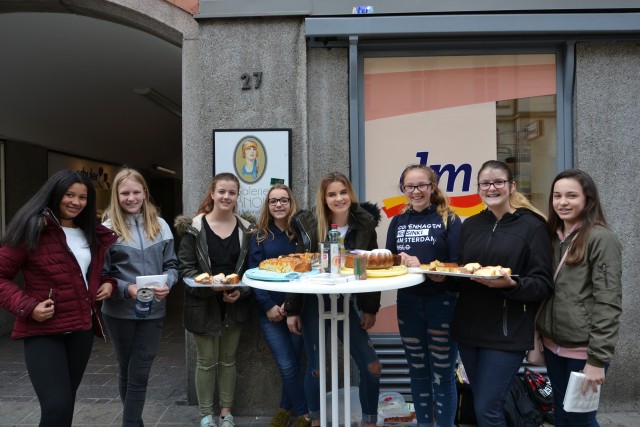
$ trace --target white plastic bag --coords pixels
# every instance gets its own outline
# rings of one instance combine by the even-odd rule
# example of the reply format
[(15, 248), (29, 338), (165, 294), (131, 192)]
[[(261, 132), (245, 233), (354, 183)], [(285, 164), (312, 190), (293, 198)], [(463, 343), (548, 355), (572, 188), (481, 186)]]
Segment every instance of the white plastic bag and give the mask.
[[(351, 422), (358, 422), (362, 419), (362, 414), (359, 396), (359, 388), (353, 385), (350, 389), (350, 408)], [(339, 423), (344, 425), (344, 389), (342, 388), (338, 390), (339, 416)], [(327, 412), (327, 419), (332, 420), (332, 392), (328, 392), (326, 396)]]

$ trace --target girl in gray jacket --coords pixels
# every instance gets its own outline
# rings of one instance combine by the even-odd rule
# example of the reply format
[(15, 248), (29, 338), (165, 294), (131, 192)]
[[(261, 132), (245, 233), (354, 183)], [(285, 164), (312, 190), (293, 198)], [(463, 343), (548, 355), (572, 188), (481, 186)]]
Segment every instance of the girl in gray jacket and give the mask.
[[(106, 328), (117, 355), (119, 368), (119, 391), (123, 406), (122, 426), (143, 426), (142, 416), (150, 370), (156, 355), (166, 313), (166, 298), (172, 286), (177, 282), (178, 276), (173, 236), (167, 223), (158, 215), (158, 211), (149, 198), (149, 191), (144, 177), (135, 169), (123, 169), (114, 178), (109, 206), (103, 215), (104, 225), (117, 233), (119, 239), (110, 249), (105, 261), (105, 273), (117, 280), (117, 288), (109, 299), (105, 300), (102, 311)], [(155, 297), (145, 318), (139, 318), (136, 314), (136, 303), (138, 288), (136, 277), (151, 275), (167, 275), (165, 283), (157, 283), (151, 288)]]

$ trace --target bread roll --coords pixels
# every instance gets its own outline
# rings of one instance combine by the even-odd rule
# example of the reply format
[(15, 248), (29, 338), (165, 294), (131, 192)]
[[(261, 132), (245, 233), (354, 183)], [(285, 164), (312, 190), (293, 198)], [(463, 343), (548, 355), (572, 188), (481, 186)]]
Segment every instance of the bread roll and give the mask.
[(218, 274), (213, 276), (212, 279), (212, 283), (216, 284), (220, 284), (224, 283), (225, 277), (224, 273), (220, 273)]
[(235, 284), (239, 283), (240, 278), (239, 277), (237, 274), (233, 273), (228, 275), (224, 278), (224, 279), (222, 283), (225, 284)]
[(474, 272), (483, 267), (478, 263), (468, 263), (463, 266), (460, 271), (464, 273), (471, 274), (475, 273)]
[(507, 274), (511, 275), (511, 268), (504, 268), (501, 266), (487, 266), (478, 269), (472, 274), (480, 276), (503, 276), (501, 270)]
[(199, 284), (204, 284), (211, 283), (211, 279), (209, 274), (205, 272), (198, 275), (194, 278), (194, 281)]

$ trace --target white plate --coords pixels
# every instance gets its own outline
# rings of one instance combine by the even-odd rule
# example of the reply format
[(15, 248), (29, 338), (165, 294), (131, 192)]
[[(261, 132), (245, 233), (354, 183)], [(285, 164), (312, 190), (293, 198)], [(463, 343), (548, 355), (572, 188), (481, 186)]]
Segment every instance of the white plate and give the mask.
[(156, 287), (160, 287), (167, 283), (168, 275), (164, 274), (158, 275), (136, 276), (136, 284), (139, 288), (144, 287), (149, 287), (147, 288)]
[[(431, 275), (437, 275), (457, 277), (466, 278), (477, 278), (492, 279), (496, 279), (503, 276), (499, 275), (491, 276), (483, 276), (465, 273), (444, 272), (425, 270), (419, 268), (421, 267), (409, 267), (409, 273), (419, 273)], [(517, 277), (517, 275), (512, 275), (512, 277)]]
[(202, 284), (196, 283), (193, 278), (183, 278), (185, 284), (191, 287), (200, 287), (213, 288), (221, 290), (230, 290), (239, 287), (244, 287), (248, 286), (241, 282), (237, 284)]
[(271, 271), (266, 270), (262, 270), (257, 267), (245, 271), (245, 274), (248, 278), (256, 280), (266, 281), (270, 281), (287, 282), (285, 281), (299, 280), (306, 277), (319, 274), (319, 270), (312, 270), (308, 272), (300, 273), (295, 272), (285, 273), (278, 273)]

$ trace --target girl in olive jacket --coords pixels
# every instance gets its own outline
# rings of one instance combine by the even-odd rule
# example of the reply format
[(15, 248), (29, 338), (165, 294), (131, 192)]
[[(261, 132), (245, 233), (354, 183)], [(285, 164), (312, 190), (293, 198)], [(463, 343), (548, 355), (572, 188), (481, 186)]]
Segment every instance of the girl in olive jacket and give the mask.
[[(251, 305), (249, 298), (250, 288), (240, 287), (231, 291), (219, 291), (209, 287), (185, 287), (184, 312), (184, 327), (193, 334), (198, 355), (195, 376), (195, 382), (201, 418), (201, 426), (234, 427), (232, 410), (236, 380), (236, 354), (241, 332), (241, 325), (250, 319)], [(178, 252), (180, 278), (192, 278), (204, 272), (214, 275), (221, 273), (227, 275), (234, 273), (240, 275), (246, 270), (251, 224), (235, 214), (240, 185), (238, 179), (231, 173), (221, 173), (214, 177), (196, 216), (186, 230)], [(217, 378), (221, 412), (219, 423), (214, 422), (213, 411), (214, 407), (213, 396)], [(184, 219), (180, 218), (175, 224), (184, 230)]]
[(585, 375), (582, 392), (591, 387), (595, 392), (605, 379), (606, 369), (612, 359), (617, 341), (622, 309), (621, 258), (621, 247), (617, 238), (608, 228), (601, 206), (596, 185), (588, 174), (577, 169), (561, 172), (553, 181), (549, 204), (549, 228), (553, 244), (554, 264), (557, 270), (554, 294), (544, 303), (537, 321), (537, 326), (542, 335), (547, 367), (553, 389), (555, 408), (555, 425), (560, 427), (576, 425), (597, 426), (596, 411), (585, 413), (568, 413), (563, 410), (563, 401), (571, 371), (583, 371)]

